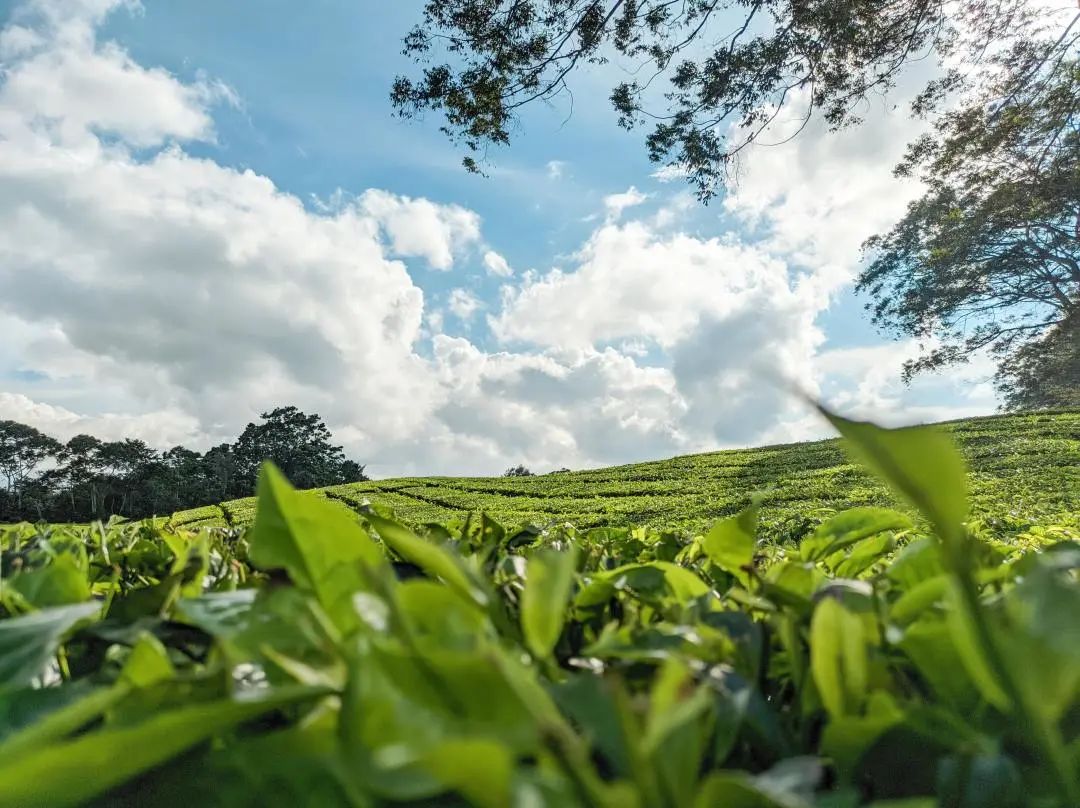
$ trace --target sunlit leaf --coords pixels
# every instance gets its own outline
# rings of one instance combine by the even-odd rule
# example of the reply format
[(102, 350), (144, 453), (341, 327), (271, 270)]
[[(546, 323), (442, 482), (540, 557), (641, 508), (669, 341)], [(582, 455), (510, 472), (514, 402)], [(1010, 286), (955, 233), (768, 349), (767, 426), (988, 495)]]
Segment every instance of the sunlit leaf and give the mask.
[(577, 552), (556, 552), (548, 551), (535, 554), (528, 561), (525, 586), (521, 603), (521, 626), (529, 650), (537, 657), (545, 657), (550, 654), (559, 638), (566, 617), (567, 603), (571, 593), (577, 561)]

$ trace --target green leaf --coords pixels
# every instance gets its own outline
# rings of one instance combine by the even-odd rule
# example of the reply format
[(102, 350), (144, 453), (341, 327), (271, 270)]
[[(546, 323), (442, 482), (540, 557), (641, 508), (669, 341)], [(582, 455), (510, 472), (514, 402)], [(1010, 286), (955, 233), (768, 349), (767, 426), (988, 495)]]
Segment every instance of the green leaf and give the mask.
[(513, 773), (514, 757), (506, 746), (492, 740), (467, 738), (450, 740), (439, 743), (425, 754), (422, 765), (430, 774), (447, 787), (458, 792), (472, 804), (481, 808), (503, 808), (511, 803), (511, 780)]
[(945, 808), (1018, 808), (1030, 804), (1025, 798), (1031, 795), (1025, 791), (1024, 783), (1015, 763), (1008, 757), (998, 754), (972, 757), (950, 757), (940, 762), (938, 774), (938, 792), (939, 804)]
[(702, 540), (702, 547), (706, 555), (714, 564), (735, 577), (745, 585), (749, 580), (748, 568), (752, 565), (756, 543), (757, 514), (758, 510), (756, 505), (751, 505), (735, 515), (716, 522)]
[(939, 429), (931, 427), (909, 427), (897, 429), (886, 429), (870, 423), (845, 419), (819, 407), (822, 413), (846, 439), (849, 450), (925, 516), (934, 526), (956, 560), (962, 560), (965, 537), (963, 526), (968, 514), (966, 465), (949, 437)]
[(521, 600), (521, 625), (526, 644), (533, 655), (538, 658), (547, 657), (552, 651), (559, 638), (566, 617), (567, 607), (574, 581), (574, 574), (577, 564), (577, 550), (567, 552), (541, 551), (531, 557), (527, 563), (525, 588)]
[(88, 733), (76, 739), (0, 760), (0, 808), (27, 808), (34, 805), (55, 808), (78, 805), (125, 781), (166, 761), (198, 743), (279, 707), (316, 698), (326, 692), (300, 688), (261, 694), (258, 700), (217, 702), (178, 709), (154, 717), (134, 726)]
[[(1002, 685), (990, 661), (987, 657), (971, 612), (966, 606), (958, 584), (954, 581), (950, 581), (949, 594), (951, 607), (947, 615), (947, 620), (953, 642), (963, 664), (980, 692), (986, 700), (1000, 709), (1008, 711), (1012, 706), (1012, 702)], [(993, 626), (987, 620), (987, 630), (996, 633)]]
[(352, 604), (353, 593), (366, 588), (368, 577), (387, 574), (385, 556), (358, 523), (339, 508), (324, 500), (296, 492), (272, 464), (263, 465), (259, 481), (255, 524), (251, 531), (250, 557), (253, 563), (266, 569), (284, 569), (296, 585), (314, 593), (325, 611), (341, 631), (356, 629), (359, 621)]
[(128, 693), (126, 684), (92, 691), (82, 698), (44, 715), (40, 719), (0, 742), (0, 760), (6, 760), (25, 752), (52, 744), (96, 720)]
[(866, 630), (863, 620), (857, 615), (850, 612), (834, 598), (823, 598), (816, 607), (811, 621), (810, 650), (811, 671), (824, 705), (833, 716), (842, 716), (856, 712), (865, 698), (869, 676)]
[(84, 602), (90, 599), (91, 593), (84, 570), (79, 567), (71, 553), (61, 553), (46, 566), (13, 577), (6, 583), (31, 606), (36, 609), (41, 609)]
[(905, 515), (890, 509), (874, 507), (863, 507), (850, 509), (833, 516), (818, 527), (813, 534), (802, 541), (799, 548), (803, 559), (809, 561), (818, 560), (862, 540), (885, 531), (909, 529), (912, 525), (911, 520)]
[(148, 632), (144, 632), (129, 653), (121, 673), (121, 680), (134, 687), (148, 687), (174, 677), (175, 671), (165, 648), (158, 639)]
[(99, 603), (82, 603), (47, 609), (17, 618), (0, 621), (0, 692), (10, 688), (18, 688), (30, 685), (36, 677), (40, 675), (55, 655), (66, 635), (77, 625), (98, 615), (101, 607)]
[(447, 550), (420, 537), (398, 523), (371, 513), (364, 516), (375, 529), (382, 541), (404, 559), (418, 566), (430, 575), (441, 579), (452, 589), (467, 600), (481, 607), (487, 607), (488, 597), (475, 579), (463, 566), (460, 559)]

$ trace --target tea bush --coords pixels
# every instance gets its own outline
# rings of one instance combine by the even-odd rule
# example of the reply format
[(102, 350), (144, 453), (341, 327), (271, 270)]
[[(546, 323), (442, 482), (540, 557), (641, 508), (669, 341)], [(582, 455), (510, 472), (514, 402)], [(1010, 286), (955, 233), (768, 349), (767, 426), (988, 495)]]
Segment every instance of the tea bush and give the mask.
[(509, 531), (487, 515), (406, 526), (384, 504), (351, 503), (295, 492), (274, 468), (265, 468), (253, 505), (225, 504), (215, 528), (156, 523), (10, 528), (0, 534), (0, 805), (410, 805), (802, 808), (1080, 806), (1080, 536), (1070, 524), (985, 524), (971, 518), (966, 462), (939, 429), (887, 430), (830, 416), (856, 459), (887, 484), (904, 510), (872, 504), (785, 519), (797, 542), (759, 528), (772, 506), (766, 493), (700, 532), (621, 527), (574, 528), (560, 521)]

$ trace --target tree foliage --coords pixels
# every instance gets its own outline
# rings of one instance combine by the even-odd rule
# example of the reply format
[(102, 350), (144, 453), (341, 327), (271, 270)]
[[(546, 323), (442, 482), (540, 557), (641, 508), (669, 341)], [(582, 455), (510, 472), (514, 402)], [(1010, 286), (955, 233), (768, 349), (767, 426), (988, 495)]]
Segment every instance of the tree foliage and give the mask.
[(517, 464), (519, 465), (507, 469), (502, 476), (505, 477), (529, 477), (534, 476), (532, 471), (522, 464)]
[(876, 322), (897, 335), (919, 338), (925, 350), (905, 367), (906, 376), (964, 361), (983, 350), (999, 357), (998, 386), (1008, 407), (1055, 406), (1080, 396), (1075, 367), (1080, 313), (1080, 66), (1075, 47), (1080, 35), (1069, 28), (1058, 42), (1023, 42), (994, 58), (995, 77), (973, 101), (942, 116), (932, 132), (913, 143), (896, 173), (921, 178), (927, 190), (888, 233), (871, 238), (866, 245), (873, 259), (857, 284), (874, 299), (868, 306)]
[(222, 443), (201, 454), (179, 445), (161, 452), (136, 439), (106, 442), (89, 435), (78, 435), (63, 444), (29, 426), (13, 421), (0, 421), (0, 473), (7, 485), (0, 492), (0, 522), (44, 519), (67, 522), (103, 519), (113, 515), (136, 517), (170, 514), (177, 510), (248, 495), (254, 491), (256, 473), (263, 460), (271, 460), (289, 471), (301, 487), (314, 487), (367, 480), (363, 466), (345, 457), (341, 447), (330, 444), (331, 434), (319, 416), (306, 414), (293, 407), (284, 407), (262, 414), (260, 423), (249, 423), (235, 444)]
[[(871, 97), (887, 93), (910, 62), (932, 60), (938, 69), (912, 103), (912, 113), (933, 119), (932, 132), (913, 143), (897, 173), (921, 178), (928, 190), (893, 229), (868, 241), (872, 262), (859, 281), (877, 323), (898, 336), (918, 337), (924, 353), (905, 368), (905, 376), (959, 362), (985, 349), (1000, 360), (997, 382), (1008, 407), (1042, 400), (1031, 375), (1036, 365), (1049, 373), (1074, 360), (1037, 363), (1040, 347), (1059, 352), (1074, 344), (1080, 268), (1080, 136), (1077, 20), (1063, 26), (1062, 8), (1025, 0), (439, 0), (427, 0), (421, 22), (404, 39), (404, 51), (420, 65), (419, 75), (397, 77), (390, 96), (395, 108), (405, 118), (433, 111), (444, 117), (443, 132), (466, 149), (465, 166), (480, 171), (476, 156), (492, 145), (508, 144), (521, 108), (568, 94), (573, 73), (612, 60), (629, 78), (614, 83), (610, 98), (622, 127), (650, 126), (645, 145), (652, 160), (683, 172), (705, 202), (719, 191), (745, 147), (773, 138), (765, 132), (780, 117), (807, 122), (817, 114), (834, 130), (856, 124)], [(1068, 377), (1046, 380), (1060, 387)]]
[(398, 76), (390, 97), (399, 114), (408, 117), (432, 111), (442, 114), (444, 133), (466, 148), (465, 167), (480, 170), (475, 156), (491, 145), (507, 144), (521, 108), (568, 93), (573, 72), (613, 60), (632, 78), (614, 84), (609, 97), (622, 127), (651, 126), (645, 142), (651, 160), (683, 169), (704, 201), (712, 197), (724, 181), (733, 160), (782, 113), (806, 120), (819, 112), (834, 130), (858, 122), (868, 99), (891, 88), (907, 64), (930, 57), (954, 66), (928, 85), (916, 103), (921, 111), (930, 109), (969, 79), (963, 69), (979, 62), (991, 47), (1039, 34), (1045, 23), (1036, 6), (1024, 0), (844, 0), (436, 0), (427, 0), (421, 22), (404, 38), (404, 52), (421, 65), (420, 76)]

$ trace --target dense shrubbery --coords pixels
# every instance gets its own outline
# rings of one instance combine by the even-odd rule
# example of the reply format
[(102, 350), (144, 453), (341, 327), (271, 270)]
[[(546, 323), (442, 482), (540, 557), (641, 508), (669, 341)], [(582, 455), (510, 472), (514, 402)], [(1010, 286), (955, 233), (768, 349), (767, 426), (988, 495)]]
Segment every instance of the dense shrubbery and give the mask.
[(966, 468), (940, 431), (926, 429), (889, 431), (836, 419), (857, 454), (920, 514), (926, 533), (905, 513), (872, 506), (835, 514), (796, 544), (756, 537), (757, 504), (695, 536), (616, 528), (507, 531), (485, 516), (409, 530), (376, 506), (357, 516), (333, 501), (293, 491), (272, 468), (263, 475), (253, 528), (186, 530), (146, 524), (84, 529), (19, 527), (3, 533), (0, 639), (0, 806), (95, 804), (359, 805), (398, 804), (806, 808), (869, 805), (1076, 806), (1080, 717), (1080, 548), (1075, 531), (1049, 526), (1006, 541), (979, 541), (967, 527)]
[(203, 454), (178, 446), (161, 453), (139, 440), (105, 442), (88, 435), (78, 435), (63, 444), (29, 426), (11, 421), (0, 421), (0, 490), (0, 523), (33, 520), (76, 522), (113, 516), (142, 517), (170, 514), (177, 510), (251, 494), (259, 467), (264, 460), (270, 460), (286, 471), (299, 487), (306, 488), (366, 480), (363, 466), (345, 458), (341, 448), (330, 443), (332, 435), (317, 415), (308, 415), (290, 406), (263, 413), (261, 422), (249, 424), (234, 444), (222, 443)]

